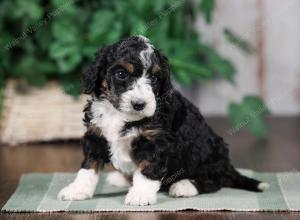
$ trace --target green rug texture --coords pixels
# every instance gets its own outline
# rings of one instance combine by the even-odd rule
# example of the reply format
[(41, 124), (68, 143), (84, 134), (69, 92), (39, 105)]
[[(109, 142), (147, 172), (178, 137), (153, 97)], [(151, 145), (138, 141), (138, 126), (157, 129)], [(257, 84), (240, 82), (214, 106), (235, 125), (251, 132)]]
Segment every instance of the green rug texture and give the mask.
[(204, 211), (222, 210), (241, 211), (300, 211), (300, 172), (270, 173), (259, 173), (248, 170), (239, 170), (243, 174), (270, 183), (270, 189), (262, 193), (258, 193), (228, 188), (224, 188), (215, 193), (207, 194), (203, 194), (189, 198), (171, 198), (165, 193), (159, 193), (156, 205), (144, 206), (130, 206), (123, 204), (128, 188), (119, 188), (111, 186), (105, 181), (106, 177), (105, 173), (101, 175), (100, 180), (95, 195), (92, 199), (83, 201), (59, 201), (56, 197), (59, 191), (73, 180), (76, 174), (72, 173), (60, 173), (48, 174), (32, 173), (23, 175), (15, 192), (3, 207), (1, 211), (12, 212), (45, 212), (64, 211), (69, 212), (73, 211), (80, 212), (107, 211), (176, 211), (190, 209)]

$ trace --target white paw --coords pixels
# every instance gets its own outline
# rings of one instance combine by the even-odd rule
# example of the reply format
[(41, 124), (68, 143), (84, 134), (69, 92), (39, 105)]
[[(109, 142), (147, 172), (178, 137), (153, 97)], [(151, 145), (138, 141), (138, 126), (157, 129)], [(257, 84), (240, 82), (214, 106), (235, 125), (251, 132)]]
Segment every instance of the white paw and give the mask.
[(129, 187), (130, 185), (130, 184), (127, 180), (123, 175), (123, 174), (117, 171), (113, 171), (113, 172), (108, 173), (106, 180), (109, 184), (117, 187)]
[(268, 190), (270, 187), (269, 183), (265, 182), (262, 182), (258, 184), (258, 189), (262, 191)]
[(71, 184), (67, 186), (60, 191), (58, 195), (58, 199), (61, 200), (71, 200), (69, 201), (76, 200), (83, 200), (92, 198), (94, 190), (89, 188), (90, 187), (83, 187), (82, 185), (74, 183), (71, 183)]
[(152, 189), (151, 191), (143, 190), (132, 187), (131, 187), (129, 191), (126, 196), (125, 200), (125, 204), (128, 205), (136, 205), (141, 206), (150, 205), (156, 203), (157, 197), (156, 192), (152, 192)]
[(194, 185), (188, 179), (185, 179), (181, 180), (172, 184), (169, 190), (169, 195), (173, 197), (189, 197), (194, 196), (198, 194), (198, 191)]

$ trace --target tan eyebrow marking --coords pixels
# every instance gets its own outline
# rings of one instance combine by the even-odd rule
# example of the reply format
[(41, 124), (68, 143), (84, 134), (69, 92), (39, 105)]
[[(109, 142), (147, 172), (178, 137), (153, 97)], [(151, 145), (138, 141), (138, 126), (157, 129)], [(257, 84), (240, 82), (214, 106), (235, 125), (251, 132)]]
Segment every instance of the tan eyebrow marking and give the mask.
[(122, 67), (126, 69), (129, 73), (133, 73), (134, 71), (134, 65), (130, 63), (123, 61), (121, 61), (120, 64)]
[(103, 80), (101, 85), (102, 85), (103, 88), (107, 89), (108, 88), (107, 81), (105, 80)]
[(161, 69), (159, 65), (157, 64), (155, 64), (152, 69), (152, 73), (156, 73), (160, 71)]

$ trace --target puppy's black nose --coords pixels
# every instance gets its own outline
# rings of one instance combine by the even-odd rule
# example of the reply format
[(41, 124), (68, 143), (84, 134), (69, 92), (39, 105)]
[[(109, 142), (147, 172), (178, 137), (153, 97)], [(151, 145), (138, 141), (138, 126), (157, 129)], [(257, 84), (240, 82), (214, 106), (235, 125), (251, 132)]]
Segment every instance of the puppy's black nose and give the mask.
[(145, 107), (146, 103), (144, 101), (138, 100), (140, 101), (131, 101), (131, 103), (133, 107), (134, 110), (139, 111), (143, 110)]

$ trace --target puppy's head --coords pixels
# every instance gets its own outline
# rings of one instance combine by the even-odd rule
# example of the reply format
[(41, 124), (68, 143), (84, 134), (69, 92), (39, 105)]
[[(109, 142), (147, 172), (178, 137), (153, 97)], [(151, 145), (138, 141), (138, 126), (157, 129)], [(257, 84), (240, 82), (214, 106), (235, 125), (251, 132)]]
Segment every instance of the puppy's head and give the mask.
[(158, 100), (167, 95), (171, 88), (169, 64), (166, 57), (162, 55), (159, 51), (155, 49), (148, 39), (142, 36), (134, 36), (122, 40), (112, 45), (102, 48), (97, 54), (94, 62), (86, 70), (83, 74), (82, 81), (84, 89), (84, 93), (91, 94), (97, 98), (104, 98), (110, 101), (113, 106), (118, 110), (125, 113), (137, 115), (141, 118), (154, 116)]

